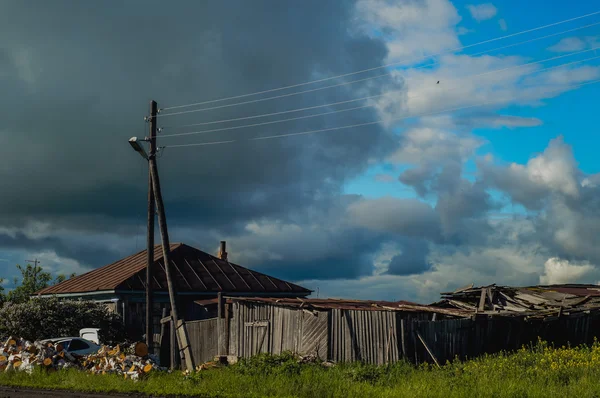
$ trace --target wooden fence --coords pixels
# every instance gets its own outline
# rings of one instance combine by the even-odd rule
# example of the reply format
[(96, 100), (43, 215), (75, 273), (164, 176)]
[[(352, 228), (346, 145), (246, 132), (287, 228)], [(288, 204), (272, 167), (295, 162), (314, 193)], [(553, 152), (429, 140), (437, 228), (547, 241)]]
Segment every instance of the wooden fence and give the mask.
[[(539, 338), (557, 345), (591, 343), (595, 336), (600, 336), (600, 313), (590, 313), (542, 319), (527, 319), (523, 317), (485, 316), (460, 319), (428, 320), (431, 314), (411, 314), (407, 312), (343, 310), (314, 311), (263, 304), (234, 302), (226, 318), (186, 322), (186, 329), (195, 363), (199, 364), (213, 359), (219, 354), (241, 357), (248, 357), (261, 353), (279, 354), (285, 351), (290, 351), (303, 355), (315, 355), (321, 359), (336, 362), (359, 361), (379, 365), (398, 361), (404, 359), (414, 363), (433, 362), (444, 363), (457, 357), (462, 359), (476, 357), (485, 353), (514, 350), (529, 344), (534, 344)], [(219, 334), (220, 332), (223, 352), (219, 353)]]
[(194, 363), (199, 364), (209, 361), (212, 361), (218, 353), (218, 318), (212, 318), (212, 319), (196, 321), (189, 321), (185, 323), (189, 342), (194, 360)]

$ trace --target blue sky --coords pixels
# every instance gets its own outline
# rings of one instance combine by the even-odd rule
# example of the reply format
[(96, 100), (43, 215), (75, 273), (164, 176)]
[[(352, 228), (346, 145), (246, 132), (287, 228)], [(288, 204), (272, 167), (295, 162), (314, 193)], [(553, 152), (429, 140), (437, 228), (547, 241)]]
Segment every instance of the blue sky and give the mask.
[[(507, 162), (526, 163), (530, 158), (543, 151), (551, 140), (560, 136), (571, 146), (582, 171), (593, 174), (600, 171), (600, 164), (597, 158), (597, 145), (599, 141), (596, 124), (596, 101), (598, 86), (590, 85), (544, 100), (542, 104), (534, 106), (509, 106), (497, 109), (496, 113), (539, 118), (542, 122), (540, 126), (526, 127), (503, 127), (491, 129), (481, 128), (472, 131), (488, 142), (477, 150), (479, 155), (491, 153)], [(470, 31), (460, 36), (461, 44), (466, 46), (486, 40), (530, 29), (574, 17), (598, 11), (600, 2), (575, 1), (566, 8), (564, 2), (555, 0), (519, 2), (507, 0), (481, 3), (464, 1), (453, 2), (462, 19), (458, 26)], [(376, 177), (390, 172), (393, 166), (385, 163), (374, 165), (361, 175), (347, 182), (344, 189), (348, 193), (365, 195), (369, 197), (391, 196), (398, 197), (415, 197), (414, 191), (409, 187), (390, 181), (380, 181)], [(587, 37), (600, 35), (600, 25), (577, 31), (489, 53), (493, 55), (520, 56), (528, 62), (549, 58), (558, 55), (547, 48), (566, 37)], [(465, 49), (464, 54), (475, 53), (597, 22), (594, 18), (586, 18), (532, 33)], [(472, 17), (468, 5), (492, 4), (496, 9), (495, 15), (487, 20), (479, 22)], [(598, 55), (595, 51), (576, 56), (543, 63), (544, 67), (570, 62)], [(506, 23), (507, 29), (503, 30), (498, 23), (502, 18)], [(600, 65), (600, 58), (587, 63), (593, 65)], [(465, 172), (474, 170), (472, 161)]]

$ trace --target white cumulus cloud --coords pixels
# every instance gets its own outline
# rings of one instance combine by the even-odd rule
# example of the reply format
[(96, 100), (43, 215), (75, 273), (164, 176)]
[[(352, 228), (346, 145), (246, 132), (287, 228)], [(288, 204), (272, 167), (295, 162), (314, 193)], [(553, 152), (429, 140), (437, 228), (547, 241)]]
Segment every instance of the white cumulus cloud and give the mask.
[(467, 7), (472, 16), (475, 20), (479, 22), (491, 19), (497, 14), (497, 8), (493, 4), (489, 3), (483, 3), (485, 4), (473, 5), (468, 5)]
[(599, 272), (595, 266), (586, 262), (580, 263), (575, 263), (557, 258), (549, 258), (544, 265), (544, 273), (540, 277), (540, 283), (545, 285), (573, 283), (585, 283), (592, 284), (597, 283)]

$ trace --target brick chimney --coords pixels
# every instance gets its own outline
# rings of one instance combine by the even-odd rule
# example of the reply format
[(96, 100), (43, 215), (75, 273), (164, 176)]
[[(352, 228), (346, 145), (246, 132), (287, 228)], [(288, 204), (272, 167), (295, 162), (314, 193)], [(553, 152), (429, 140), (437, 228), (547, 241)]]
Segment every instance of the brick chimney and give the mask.
[(227, 261), (226, 242), (227, 241), (221, 241), (220, 244), (219, 254), (219, 258), (225, 261)]

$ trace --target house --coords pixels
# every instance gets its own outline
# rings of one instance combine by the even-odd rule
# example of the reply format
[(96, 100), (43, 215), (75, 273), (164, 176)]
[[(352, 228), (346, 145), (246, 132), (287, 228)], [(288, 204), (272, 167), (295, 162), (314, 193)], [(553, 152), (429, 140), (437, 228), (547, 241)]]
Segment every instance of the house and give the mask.
[[(215, 298), (219, 292), (228, 296), (273, 297), (288, 298), (308, 296), (312, 291), (292, 283), (257, 272), (229, 262), (225, 254), (220, 258), (182, 243), (170, 244), (171, 273), (180, 317), (186, 320), (196, 320), (210, 318), (216, 316), (194, 302), (198, 300)], [(144, 250), (136, 254), (41, 290), (35, 294), (39, 297), (49, 297), (54, 296), (67, 299), (84, 299), (107, 303), (110, 309), (120, 314), (131, 336), (138, 337), (144, 333), (145, 317), (145, 289), (147, 258), (147, 252)], [(163, 312), (170, 308), (162, 248), (161, 244), (154, 247), (153, 284), (153, 314), (154, 332), (158, 333)]]

